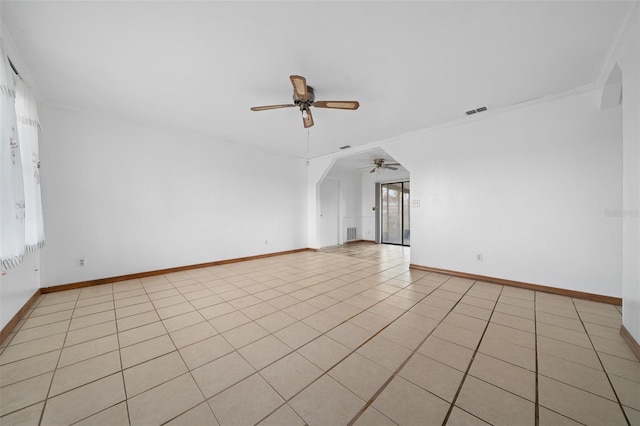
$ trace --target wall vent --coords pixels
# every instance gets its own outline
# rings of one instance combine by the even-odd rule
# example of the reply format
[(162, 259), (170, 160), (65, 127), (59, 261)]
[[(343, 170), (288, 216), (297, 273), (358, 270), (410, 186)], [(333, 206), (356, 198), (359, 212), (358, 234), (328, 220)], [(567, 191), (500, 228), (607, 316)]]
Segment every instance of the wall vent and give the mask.
[(487, 110), (487, 106), (482, 106), (484, 107), (479, 107), (479, 108), (466, 111), (466, 115), (471, 115), (477, 113), (483, 112)]
[(356, 239), (357, 228), (355, 227), (347, 227), (347, 236), (346, 240), (348, 241), (352, 241)]

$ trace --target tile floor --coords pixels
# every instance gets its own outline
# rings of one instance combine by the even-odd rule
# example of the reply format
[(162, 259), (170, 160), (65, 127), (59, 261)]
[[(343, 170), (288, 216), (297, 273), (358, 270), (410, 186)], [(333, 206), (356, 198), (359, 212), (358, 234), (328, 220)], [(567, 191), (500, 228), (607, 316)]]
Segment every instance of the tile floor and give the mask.
[(640, 363), (619, 336), (620, 307), (408, 269), (408, 248), (365, 244), (312, 252), (306, 252), (44, 295), (1, 346), (0, 424), (5, 425), (127, 425), (253, 425), (409, 425), (554, 424), (640, 425)]

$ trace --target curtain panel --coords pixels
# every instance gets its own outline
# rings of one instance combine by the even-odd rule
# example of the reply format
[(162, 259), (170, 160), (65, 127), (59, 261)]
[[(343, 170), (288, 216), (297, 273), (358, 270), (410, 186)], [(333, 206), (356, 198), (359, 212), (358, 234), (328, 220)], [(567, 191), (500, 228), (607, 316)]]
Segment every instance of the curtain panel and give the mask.
[(22, 261), (25, 251), (34, 251), (44, 245), (44, 235), (40, 186), (38, 148), (38, 132), (40, 127), (35, 100), (27, 87), (13, 72), (0, 45), (0, 262), (3, 270), (18, 266)]

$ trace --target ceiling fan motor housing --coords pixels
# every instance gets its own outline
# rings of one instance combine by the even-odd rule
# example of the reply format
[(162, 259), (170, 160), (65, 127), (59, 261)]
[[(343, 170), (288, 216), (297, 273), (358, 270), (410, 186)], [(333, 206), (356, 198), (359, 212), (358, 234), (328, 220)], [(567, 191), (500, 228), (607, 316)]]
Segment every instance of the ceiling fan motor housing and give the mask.
[(311, 106), (315, 99), (314, 89), (311, 86), (307, 86), (307, 90), (306, 97), (299, 97), (294, 89), (293, 100), (295, 105), (299, 106), (301, 110), (305, 109)]

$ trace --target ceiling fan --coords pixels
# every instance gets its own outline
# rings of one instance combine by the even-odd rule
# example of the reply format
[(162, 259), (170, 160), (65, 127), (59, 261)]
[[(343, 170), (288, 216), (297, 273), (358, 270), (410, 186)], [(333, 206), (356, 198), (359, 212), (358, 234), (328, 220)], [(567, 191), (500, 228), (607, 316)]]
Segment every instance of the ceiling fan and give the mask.
[(358, 109), (359, 105), (359, 101), (315, 101), (314, 89), (310, 86), (308, 86), (304, 77), (297, 75), (291, 75), (290, 79), (293, 86), (293, 104), (285, 104), (264, 106), (252, 107), (251, 111), (260, 111), (274, 109), (293, 107), (298, 107), (302, 113), (304, 127), (308, 128), (314, 125), (310, 107), (337, 109), (354, 110)]
[(398, 170), (398, 168), (392, 166), (398, 166), (401, 164), (399, 163), (385, 163), (385, 160), (381, 158), (373, 160), (374, 168), (369, 172), (373, 174), (376, 170), (380, 171), (383, 169)]

